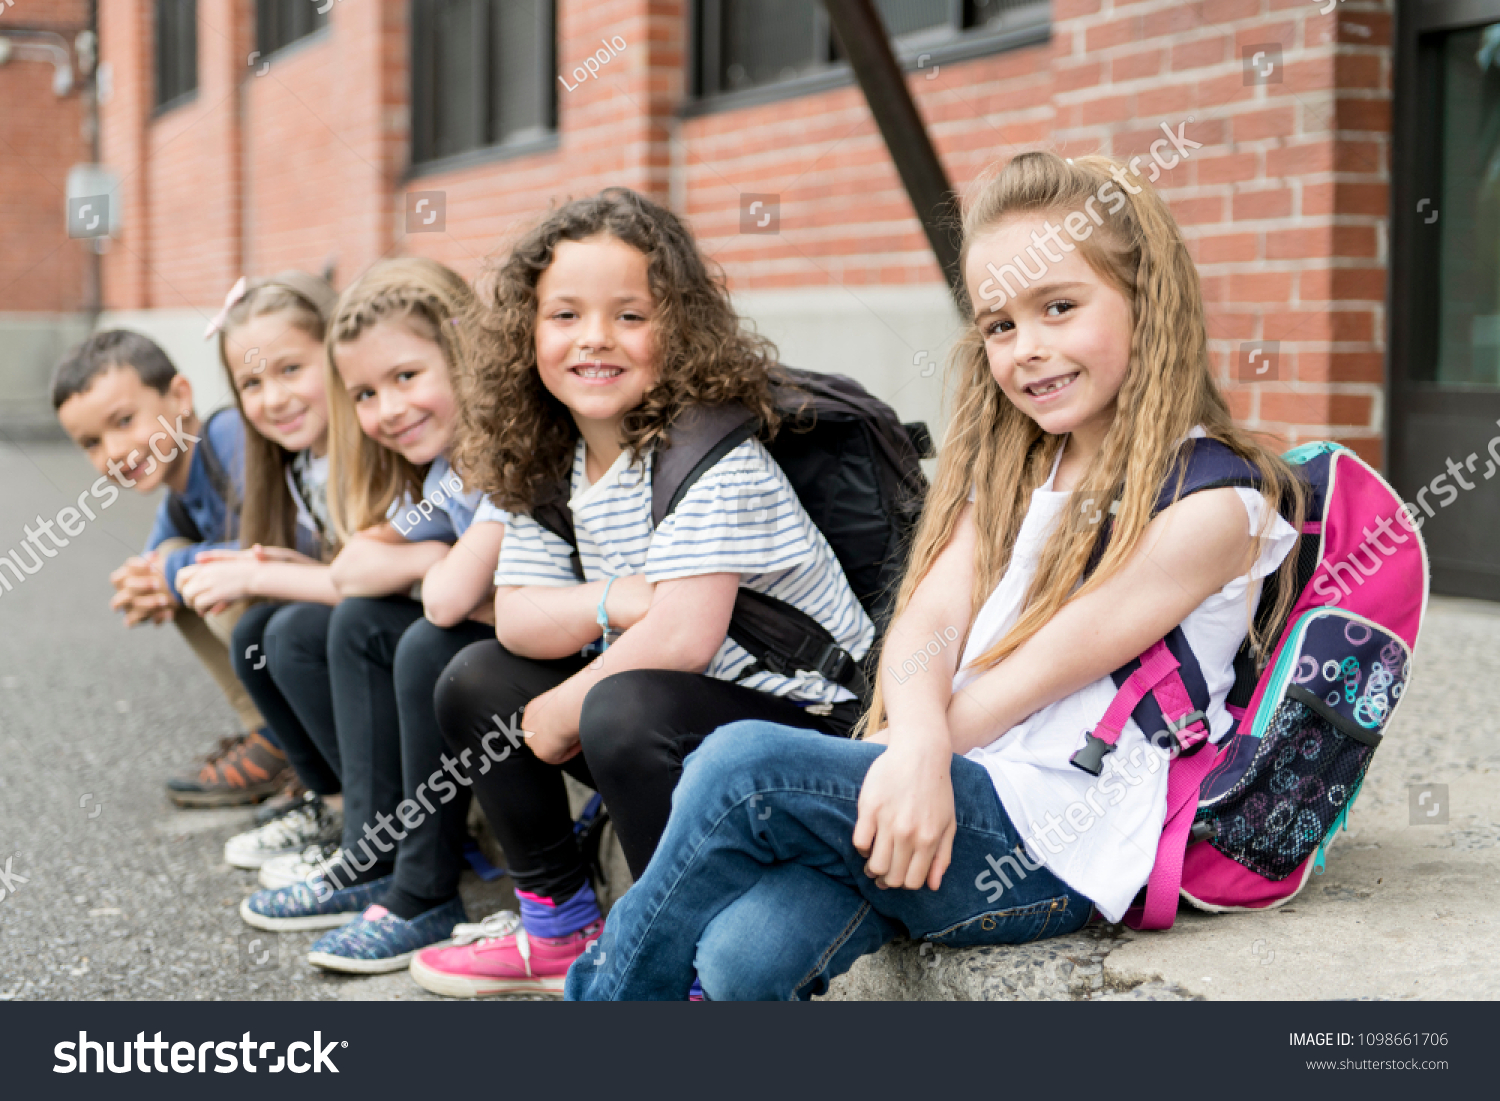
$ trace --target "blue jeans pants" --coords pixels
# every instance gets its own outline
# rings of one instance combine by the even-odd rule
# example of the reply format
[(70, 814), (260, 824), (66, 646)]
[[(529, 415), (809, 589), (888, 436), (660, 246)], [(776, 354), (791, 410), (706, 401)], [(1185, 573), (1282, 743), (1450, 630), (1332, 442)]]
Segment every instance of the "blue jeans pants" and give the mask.
[(665, 835), (643, 876), (612, 910), (601, 938), (569, 970), (565, 993), (573, 1000), (684, 1000), (696, 973), (709, 999), (805, 999), (821, 992), (860, 957), (902, 934), (947, 946), (1017, 944), (1073, 932), (1088, 922), (1093, 907), (1040, 865), (1021, 859), (1020, 834), (1009, 820), (984, 769), (961, 756), (951, 759), (957, 823), (951, 864), (938, 890), (882, 890), (864, 873), (864, 858), (852, 846), (859, 792), (867, 770), (884, 747), (761, 722), (739, 722), (720, 728), (687, 758)]

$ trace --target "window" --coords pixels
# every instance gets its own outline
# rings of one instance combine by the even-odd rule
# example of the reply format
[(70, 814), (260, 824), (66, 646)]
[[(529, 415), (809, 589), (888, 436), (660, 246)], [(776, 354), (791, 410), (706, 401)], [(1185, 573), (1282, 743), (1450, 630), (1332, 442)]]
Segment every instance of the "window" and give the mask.
[(483, 148), (520, 144), (551, 134), (556, 122), (554, 7), (552, 0), (413, 0), (412, 163), (420, 164)]
[(328, 9), (332, 6), (331, 0), (256, 0), (256, 48), (263, 55), (268, 55), (326, 26)]
[[(699, 96), (711, 96), (775, 83), (828, 70), (843, 60), (824, 8), (814, 0), (698, 0), (695, 87)], [(1045, 26), (1049, 17), (1049, 0), (874, 0), (899, 56), (914, 55), (924, 47), (953, 44), (969, 39), (998, 39), (1007, 32)]]
[(158, 110), (166, 109), (192, 96), (197, 90), (197, 37), (196, 0), (156, 0), (155, 10), (156, 26), (155, 104)]

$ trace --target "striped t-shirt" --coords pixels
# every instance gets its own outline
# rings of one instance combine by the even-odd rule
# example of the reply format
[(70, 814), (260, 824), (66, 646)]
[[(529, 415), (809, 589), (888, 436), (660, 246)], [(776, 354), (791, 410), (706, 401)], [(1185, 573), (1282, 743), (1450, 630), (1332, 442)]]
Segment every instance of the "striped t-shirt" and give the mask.
[[(588, 582), (643, 573), (652, 583), (715, 573), (740, 573), (741, 585), (791, 604), (821, 624), (853, 658), (862, 659), (872, 644), (875, 629), (854, 594), (829, 544), (807, 515), (785, 475), (760, 442), (752, 439), (737, 446), (694, 483), (659, 528), (652, 529), (651, 463), (632, 463), (627, 450), (595, 484), (586, 481), (583, 440), (577, 445), (571, 478), (571, 506), (580, 559)], [(526, 514), (510, 514), (495, 578), (496, 586), (567, 586), (577, 584), (567, 543)], [(761, 670), (739, 682), (748, 687), (810, 705), (854, 699), (853, 694), (810, 671), (788, 677)], [(728, 637), (705, 672), (712, 677), (736, 682), (754, 659)]]

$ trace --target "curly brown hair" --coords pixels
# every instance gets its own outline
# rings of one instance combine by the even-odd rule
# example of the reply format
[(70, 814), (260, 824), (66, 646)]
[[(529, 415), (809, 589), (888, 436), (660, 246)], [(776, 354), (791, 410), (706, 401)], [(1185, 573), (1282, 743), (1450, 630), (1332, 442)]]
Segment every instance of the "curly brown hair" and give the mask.
[(541, 384), (536, 357), (537, 284), (560, 243), (607, 235), (640, 251), (647, 259), (648, 282), (653, 297), (656, 381), (622, 423), (622, 442), (634, 460), (668, 443), (671, 424), (689, 406), (741, 403), (758, 415), (766, 439), (780, 426), (771, 384), (778, 374), (776, 347), (743, 323), (733, 309), (722, 272), (703, 257), (686, 225), (672, 212), (627, 188), (610, 187), (591, 197), (569, 201), (526, 230), (506, 256), (490, 260), (477, 283), (478, 305), (472, 327), (474, 353), (455, 367), (460, 414), (452, 460), (468, 486), (484, 491), (502, 508), (528, 512), (567, 477), (579, 433), (570, 412)]

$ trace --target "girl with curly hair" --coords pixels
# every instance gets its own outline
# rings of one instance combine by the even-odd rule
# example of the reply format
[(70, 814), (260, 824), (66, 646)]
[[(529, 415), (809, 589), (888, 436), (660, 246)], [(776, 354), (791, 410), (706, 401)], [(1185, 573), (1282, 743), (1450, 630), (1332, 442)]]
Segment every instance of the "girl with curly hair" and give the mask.
[[(814, 673), (781, 675), (760, 667), (726, 633), (741, 586), (789, 603), (821, 625), (856, 659), (867, 653), (875, 633), (833, 553), (760, 439), (748, 438), (710, 465), (659, 525), (653, 525), (652, 477), (675, 429), (706, 409), (736, 403), (756, 414), (767, 434), (778, 427), (771, 396), (774, 349), (745, 329), (680, 219), (630, 190), (614, 188), (558, 208), (527, 234), (481, 285), (482, 318), (460, 388), (462, 422), (456, 460), (469, 479), (511, 513), (495, 578), (497, 638), (467, 647), (444, 671), (436, 696), (438, 719), (452, 752), (485, 757), (473, 788), (507, 857), (520, 906), (455, 933), (455, 946), (422, 951), (412, 963), (412, 976), (427, 989), (458, 996), (559, 991), (568, 966), (599, 931), (600, 911), (570, 813), (564, 775), (570, 775), (602, 794), (633, 875), (643, 874), (665, 823), (683, 759), (717, 726), (750, 717), (825, 735), (846, 735), (861, 708), (852, 693)], [(575, 546), (537, 518), (550, 505), (570, 514)]]
[[(602, 938), (569, 972), (566, 996), (586, 1000), (684, 998), (696, 978), (711, 999), (803, 999), (821, 992), (860, 957), (900, 935), (953, 946), (1020, 943), (1075, 932), (1095, 913), (1119, 922), (1151, 873), (1166, 812), (1169, 755), (1222, 740), (1236, 722), (1227, 705), (1236, 654), (1254, 626), (1264, 577), (1282, 569), (1270, 621), (1283, 620), (1298, 588), (1291, 581), (1305, 492), (1289, 465), (1235, 425), (1211, 369), (1198, 275), (1166, 204), (1146, 180), (1108, 158), (1026, 153), (980, 184), (965, 213), (962, 262), (973, 322), (955, 350), (956, 404), (889, 632), (864, 741), (835, 742), (764, 722), (738, 723), (715, 733), (687, 764), (660, 847), (647, 872), (614, 908)], [(1171, 735), (1132, 702), (1118, 718), (1114, 673), (1170, 634), (1182, 676), (1160, 708)], [(938, 633), (959, 640), (907, 677), (895, 672)], [(1091, 759), (1090, 731), (1118, 732), (1113, 752)]]

